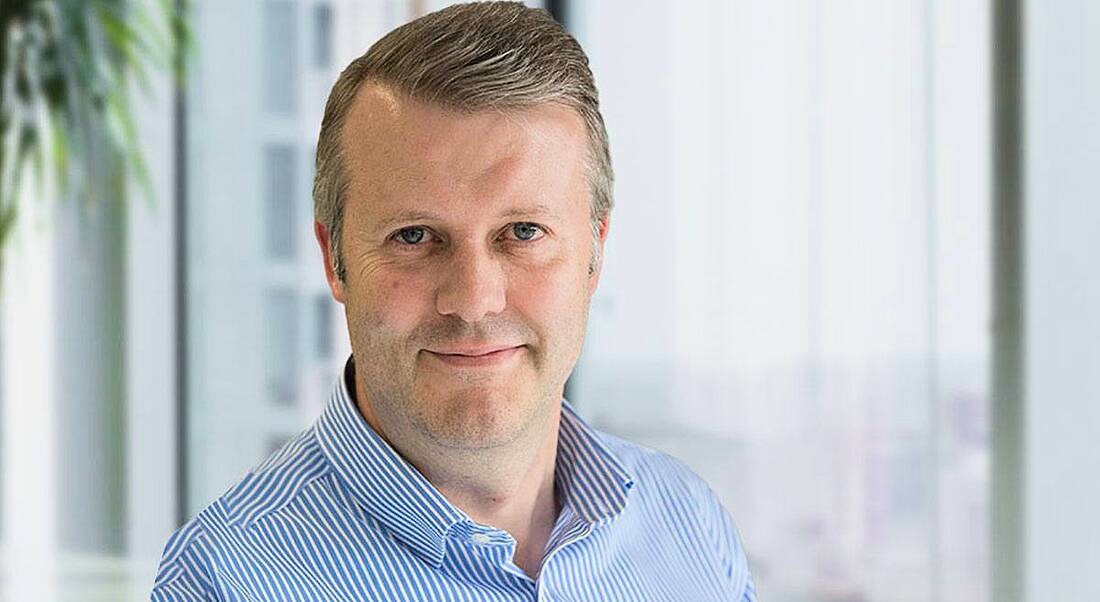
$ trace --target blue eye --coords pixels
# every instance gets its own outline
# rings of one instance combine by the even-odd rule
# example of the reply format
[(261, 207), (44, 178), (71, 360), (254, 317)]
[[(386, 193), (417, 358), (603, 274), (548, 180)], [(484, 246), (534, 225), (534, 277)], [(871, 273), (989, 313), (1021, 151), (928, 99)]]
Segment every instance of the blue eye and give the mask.
[(425, 232), (424, 228), (416, 227), (410, 227), (398, 231), (396, 238), (401, 242), (410, 245), (418, 245), (424, 238)]
[(526, 222), (520, 222), (512, 225), (512, 231), (517, 240), (528, 241), (535, 239), (541, 230), (541, 229), (538, 225)]

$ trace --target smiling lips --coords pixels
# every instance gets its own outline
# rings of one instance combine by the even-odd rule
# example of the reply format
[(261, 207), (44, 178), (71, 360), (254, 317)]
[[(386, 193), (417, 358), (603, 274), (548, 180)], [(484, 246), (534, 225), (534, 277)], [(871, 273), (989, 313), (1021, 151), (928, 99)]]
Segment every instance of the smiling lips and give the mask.
[(491, 346), (454, 348), (435, 350), (423, 350), (428, 354), (444, 363), (454, 367), (472, 368), (497, 366), (515, 357), (524, 349), (524, 345), (514, 346), (506, 346), (495, 345)]

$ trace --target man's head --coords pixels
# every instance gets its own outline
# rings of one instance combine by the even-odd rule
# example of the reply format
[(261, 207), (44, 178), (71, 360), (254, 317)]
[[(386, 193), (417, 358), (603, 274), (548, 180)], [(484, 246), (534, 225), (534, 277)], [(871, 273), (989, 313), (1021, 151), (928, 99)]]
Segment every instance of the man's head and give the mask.
[(613, 175), (605, 126), (598, 106), (598, 93), (582, 47), (545, 11), (528, 8), (517, 2), (487, 2), (456, 5), (421, 17), (390, 32), (344, 70), (330, 92), (318, 140), (313, 194), (316, 218), (330, 234), (330, 252), (337, 277), (342, 281), (347, 273), (342, 252), (342, 223), (348, 183), (341, 134), (348, 112), (364, 82), (381, 82), (408, 97), (463, 112), (515, 110), (554, 102), (573, 108), (584, 121), (588, 140), (586, 177), (590, 186), (593, 234), (597, 236), (599, 219), (609, 214), (613, 206)]
[(503, 446), (532, 431), (551, 414), (580, 352), (590, 299), (598, 281), (612, 198), (612, 177), (606, 134), (591, 73), (581, 47), (546, 13), (511, 3), (456, 5), (393, 30), (343, 72), (329, 96), (319, 140), (314, 195), (317, 233), (334, 297), (345, 304), (359, 383), (370, 413), (389, 437), (429, 438), (439, 446), (470, 449)]

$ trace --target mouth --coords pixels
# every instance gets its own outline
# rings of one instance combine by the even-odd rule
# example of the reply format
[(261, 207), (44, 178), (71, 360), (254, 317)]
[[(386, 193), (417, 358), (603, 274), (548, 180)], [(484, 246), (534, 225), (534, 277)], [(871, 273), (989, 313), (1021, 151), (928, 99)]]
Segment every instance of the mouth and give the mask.
[(428, 356), (451, 367), (466, 368), (480, 368), (493, 367), (505, 364), (520, 355), (524, 349), (525, 345), (511, 346), (492, 345), (494, 346), (452, 348), (432, 350), (427, 349), (423, 350)]

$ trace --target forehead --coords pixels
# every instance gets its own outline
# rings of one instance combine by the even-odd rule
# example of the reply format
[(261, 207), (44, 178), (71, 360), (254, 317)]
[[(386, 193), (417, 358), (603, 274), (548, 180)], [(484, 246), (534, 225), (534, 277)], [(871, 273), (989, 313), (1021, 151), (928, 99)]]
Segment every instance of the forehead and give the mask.
[(413, 199), (443, 203), (449, 199), (476, 198), (484, 202), (518, 196), (528, 197), (532, 203), (550, 204), (579, 194), (588, 198), (584, 171), (587, 143), (585, 124), (575, 109), (551, 102), (517, 110), (462, 112), (409, 98), (384, 85), (370, 82), (363, 85), (350, 108), (341, 135), (345, 171), (349, 186), (349, 200), (368, 197), (377, 208), (385, 209), (387, 203)]

